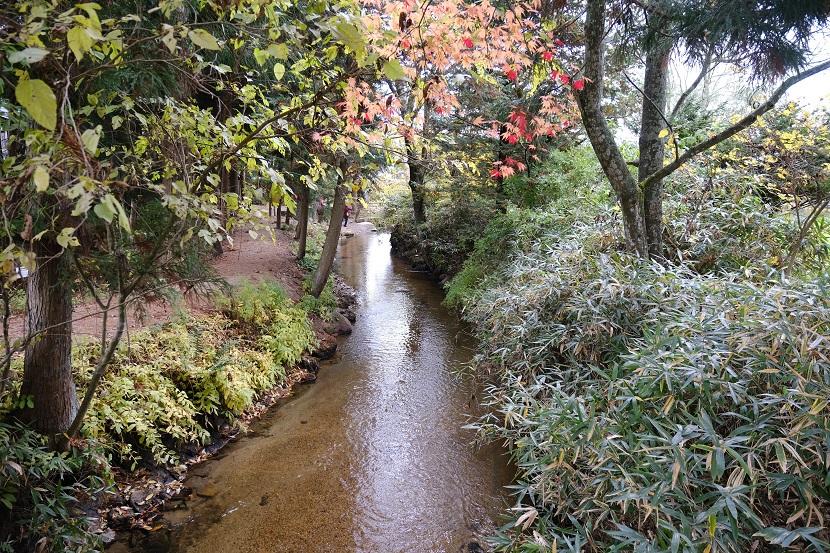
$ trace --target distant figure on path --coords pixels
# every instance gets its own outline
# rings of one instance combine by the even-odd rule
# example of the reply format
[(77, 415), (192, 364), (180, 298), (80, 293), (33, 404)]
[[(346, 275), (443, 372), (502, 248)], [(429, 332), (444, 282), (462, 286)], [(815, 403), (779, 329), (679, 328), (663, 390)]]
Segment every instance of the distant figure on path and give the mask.
[(321, 197), (317, 203), (316, 212), (317, 223), (321, 224), (323, 223), (324, 213), (324, 201)]
[(344, 210), (344, 227), (347, 227), (349, 218), (352, 208), (351, 206), (346, 206)]

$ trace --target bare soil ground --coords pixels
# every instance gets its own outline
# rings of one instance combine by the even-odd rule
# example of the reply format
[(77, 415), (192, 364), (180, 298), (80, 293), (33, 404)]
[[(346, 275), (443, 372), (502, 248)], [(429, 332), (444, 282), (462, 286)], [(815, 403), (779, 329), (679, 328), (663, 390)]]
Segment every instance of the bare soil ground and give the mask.
[[(275, 230), (274, 241), (266, 232), (260, 232), (258, 238), (254, 239), (244, 230), (237, 230), (233, 237), (233, 245), (224, 242), (224, 253), (213, 261), (213, 266), (233, 286), (244, 279), (256, 282), (264, 277), (270, 277), (283, 285), (289, 298), (296, 301), (302, 297), (304, 274), (297, 264), (294, 249), (294, 226), (286, 230)], [(103, 318), (100, 308), (93, 301), (76, 305), (73, 318), (73, 336), (77, 338), (89, 337), (100, 338)], [(174, 307), (158, 301), (144, 304), (141, 310), (131, 309), (128, 322), (127, 333), (168, 320), (175, 311)], [(207, 312), (213, 309), (213, 301), (190, 294), (185, 295), (186, 309), (195, 314)], [(22, 314), (10, 319), (10, 336), (13, 340), (25, 336), (25, 319)], [(116, 315), (112, 309), (107, 324), (108, 334), (113, 333), (116, 323)], [(275, 219), (271, 220), (274, 228)]]

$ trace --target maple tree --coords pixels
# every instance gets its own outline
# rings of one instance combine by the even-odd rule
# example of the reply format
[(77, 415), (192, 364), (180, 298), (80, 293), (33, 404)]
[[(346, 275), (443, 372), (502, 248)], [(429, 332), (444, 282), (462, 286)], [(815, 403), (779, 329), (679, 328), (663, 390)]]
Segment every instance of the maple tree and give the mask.
[[(409, 167), (409, 181), (416, 223), (424, 223), (426, 167), (435, 163), (432, 142), (437, 130), (449, 122), (462, 124), (483, 137), (511, 147), (520, 143), (532, 150), (538, 148), (538, 142), (561, 130), (561, 121), (569, 117), (560, 97), (543, 86), (549, 80), (542, 67), (551, 67), (559, 44), (552, 31), (545, 28), (538, 11), (541, 6), (538, 2), (499, 4), (490, 3), (432, 2), (423, 7), (415, 2), (368, 2), (369, 12), (361, 20), (360, 33), (383, 62), (383, 69), (387, 82), (386, 87), (364, 87), (353, 98), (351, 117), (358, 121), (360, 113), (368, 121), (379, 120), (374, 141), (391, 150), (390, 160), (405, 159)], [(473, 104), (459, 100), (469, 89), (479, 89), (513, 104), (508, 111), (484, 113)], [(523, 171), (524, 163), (513, 159), (499, 148), (488, 174), (499, 184), (516, 170)], [(531, 98), (534, 105), (532, 114), (520, 105), (522, 95)], [(381, 102), (373, 101), (372, 92), (379, 95)], [(452, 144), (444, 143), (444, 148), (452, 148)]]

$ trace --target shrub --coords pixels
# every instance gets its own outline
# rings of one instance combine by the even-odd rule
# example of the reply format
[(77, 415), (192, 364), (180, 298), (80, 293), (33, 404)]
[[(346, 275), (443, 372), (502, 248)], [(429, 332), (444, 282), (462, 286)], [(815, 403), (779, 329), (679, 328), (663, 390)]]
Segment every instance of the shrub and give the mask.
[(600, 239), (603, 230), (580, 228), (556, 240), (547, 239), (534, 251), (520, 255), (466, 308), (465, 315), (476, 323), (485, 339), (485, 361), (497, 368), (500, 382), (489, 389), (489, 401), (495, 412), (472, 425), (483, 437), (507, 441), (519, 470), (513, 521), (501, 529), (496, 540), (501, 551), (549, 551), (554, 542), (560, 551), (749, 551), (791, 546), (820, 552), (829, 546), (823, 521), (830, 515), (827, 444), (830, 439), (830, 363), (825, 342), (830, 330), (830, 302), (826, 280), (807, 282), (770, 279), (752, 284), (743, 274), (725, 272), (703, 275), (687, 264), (664, 267), (608, 249)]
[[(231, 298), (223, 301), (224, 313), (196, 318), (185, 317), (135, 334), (128, 345), (117, 353), (99, 387), (84, 423), (84, 433), (106, 442), (124, 462), (136, 463), (144, 451), (157, 464), (177, 462), (176, 447), (190, 443), (204, 443), (209, 437), (208, 426), (213, 417), (232, 418), (251, 406), (258, 396), (286, 378), (286, 368), (298, 364), (303, 353), (315, 340), (305, 310), (291, 305), (282, 288), (271, 280), (257, 284), (241, 283)], [(83, 386), (91, 377), (95, 347), (82, 345), (76, 348), (72, 362)]]
[[(337, 300), (331, 278), (329, 278), (320, 296), (316, 298), (310, 294), (306, 294), (302, 297), (299, 305), (309, 313), (314, 313), (321, 317), (325, 321), (332, 321), (337, 309)], [(307, 290), (311, 288), (311, 281), (310, 276), (305, 283), (305, 287)]]
[(101, 549), (96, 537), (88, 533), (85, 519), (79, 516), (77, 507), (80, 503), (105, 490), (111, 481), (108, 465), (100, 449), (93, 447), (74, 450), (70, 455), (48, 451), (46, 438), (27, 427), (0, 423), (0, 536), (0, 551), (15, 551), (15, 545), (29, 551), (82, 552)]

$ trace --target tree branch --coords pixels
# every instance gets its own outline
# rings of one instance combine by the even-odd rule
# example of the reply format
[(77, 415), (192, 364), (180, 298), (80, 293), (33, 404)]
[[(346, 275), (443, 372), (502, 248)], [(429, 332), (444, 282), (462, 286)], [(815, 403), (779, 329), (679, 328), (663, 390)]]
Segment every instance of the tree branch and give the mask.
[(687, 100), (691, 94), (703, 80), (706, 75), (709, 71), (711, 67), (713, 56), (712, 49), (710, 48), (702, 65), (701, 71), (700, 72), (692, 84), (681, 94), (676, 103), (669, 116), (669, 120), (673, 120), (679, 110)]
[(759, 117), (773, 108), (789, 88), (807, 78), (830, 68), (830, 59), (812, 67), (802, 73), (793, 76), (784, 81), (766, 102), (736, 123), (719, 133), (687, 150), (684, 154), (669, 164), (645, 178), (639, 183), (642, 188), (657, 179), (661, 179), (669, 175), (702, 152), (709, 149), (751, 126)]

